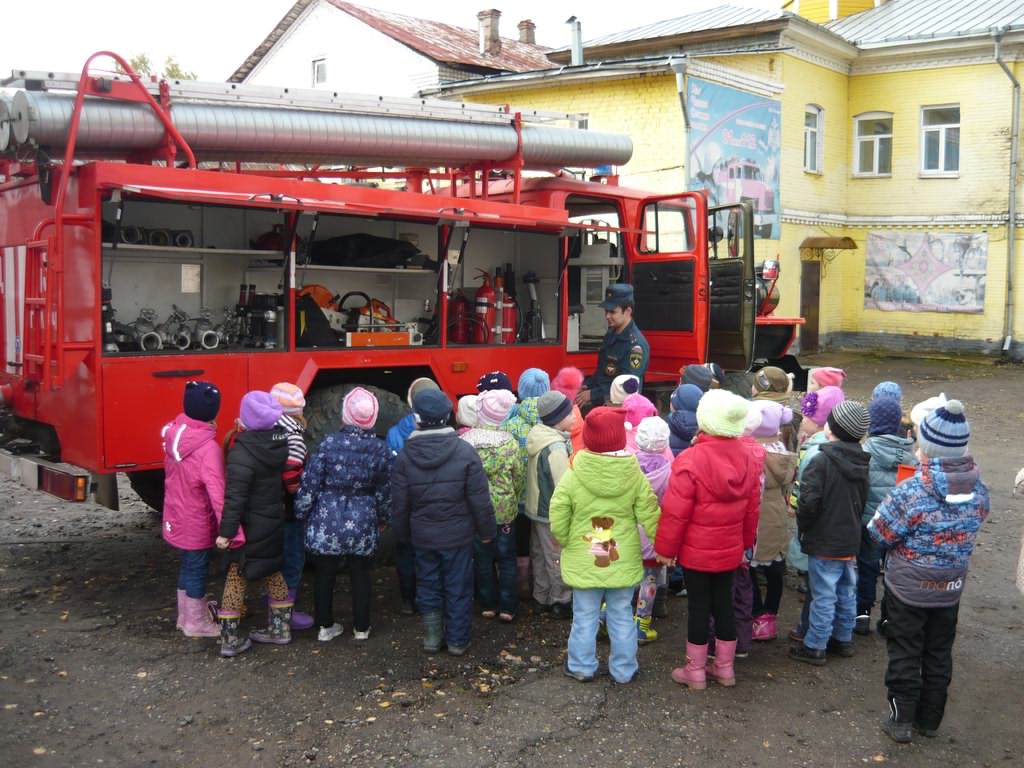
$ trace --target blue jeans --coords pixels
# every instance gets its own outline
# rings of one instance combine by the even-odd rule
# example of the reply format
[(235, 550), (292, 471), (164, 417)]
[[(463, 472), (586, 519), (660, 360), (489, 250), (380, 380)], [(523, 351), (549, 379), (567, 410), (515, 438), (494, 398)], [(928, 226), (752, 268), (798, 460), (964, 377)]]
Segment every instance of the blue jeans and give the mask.
[[(517, 539), (514, 524), (499, 524), (497, 535), (489, 544), (483, 544), (477, 536), (474, 542), (474, 558), (477, 590), (482, 611), (498, 611), (514, 615), (518, 607), (519, 600), (517, 578)], [(497, 566), (497, 579), (495, 575), (495, 566)]]
[(281, 571), (289, 590), (295, 590), (300, 586), (305, 560), (305, 547), (304, 543), (305, 527), (304, 521), (290, 520), (285, 522), (283, 532), (283, 563)]
[(810, 649), (825, 650), (830, 638), (843, 642), (851, 641), (856, 618), (856, 593), (857, 573), (855, 560), (829, 560), (809, 556), (809, 582), (811, 599), (809, 628), (804, 638), (804, 644)]
[(609, 670), (613, 678), (620, 683), (627, 683), (634, 677), (639, 668), (637, 656), (638, 643), (632, 608), (632, 599), (635, 587), (612, 589), (573, 589), (573, 621), (568, 643), (568, 667), (571, 672), (587, 675), (596, 675), (598, 668), (596, 641), (602, 601), (606, 606), (606, 624), (611, 643)]
[(857, 614), (869, 614), (876, 601), (877, 582), (881, 571), (881, 547), (869, 534), (865, 526), (861, 531), (861, 540), (857, 560), (858, 575), (857, 580)]
[(443, 612), (445, 625), (445, 642), (450, 646), (465, 647), (470, 642), (473, 604), (473, 547), (471, 544), (456, 548), (441, 550), (415, 549), (416, 589), (416, 604), (421, 615)]
[(179, 550), (181, 557), (177, 588), (185, 591), (189, 598), (205, 598), (210, 552), (209, 550)]

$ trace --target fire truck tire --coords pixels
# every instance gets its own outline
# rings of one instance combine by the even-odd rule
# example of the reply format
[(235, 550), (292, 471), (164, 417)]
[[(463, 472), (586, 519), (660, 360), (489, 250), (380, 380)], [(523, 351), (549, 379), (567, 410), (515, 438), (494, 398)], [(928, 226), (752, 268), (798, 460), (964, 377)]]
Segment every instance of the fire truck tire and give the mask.
[(388, 430), (409, 413), (409, 409), (401, 396), (376, 386), (356, 383), (346, 383), (318, 387), (308, 394), (304, 414), (307, 421), (307, 443), (311, 453), (315, 450), (325, 435), (340, 430), (341, 424), (342, 402), (349, 391), (359, 386), (369, 391), (377, 398), (379, 407), (375, 431), (378, 436), (385, 437)]
[(142, 501), (152, 508), (156, 513), (161, 513), (164, 499), (164, 470), (146, 470), (129, 473), (128, 478), (132, 488)]

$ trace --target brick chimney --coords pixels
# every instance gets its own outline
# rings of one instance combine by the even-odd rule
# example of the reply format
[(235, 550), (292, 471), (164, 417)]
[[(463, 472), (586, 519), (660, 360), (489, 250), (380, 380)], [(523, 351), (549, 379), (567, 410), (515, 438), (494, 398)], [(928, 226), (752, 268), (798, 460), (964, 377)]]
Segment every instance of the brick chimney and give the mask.
[(479, 26), (479, 48), (481, 54), (498, 55), (501, 51), (501, 40), (499, 32), (499, 23), (501, 12), (495, 8), (481, 11), (477, 15)]
[(531, 20), (528, 19), (520, 21), (518, 25), (519, 35), (519, 42), (534, 45), (536, 44), (536, 38), (535, 34), (536, 26)]

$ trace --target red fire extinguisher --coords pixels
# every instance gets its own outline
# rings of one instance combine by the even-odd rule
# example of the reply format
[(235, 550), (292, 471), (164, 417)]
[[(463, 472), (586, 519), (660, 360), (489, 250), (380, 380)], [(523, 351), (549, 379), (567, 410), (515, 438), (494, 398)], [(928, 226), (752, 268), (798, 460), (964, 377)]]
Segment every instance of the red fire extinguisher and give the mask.
[(474, 302), (475, 320), (472, 332), (472, 340), (474, 344), (484, 344), (489, 343), (492, 329), (494, 328), (496, 313), (495, 293), (491, 286), (489, 273), (485, 270), (477, 269), (482, 274), (477, 278), (483, 281), (482, 285), (477, 289)]
[(448, 305), (449, 313), (450, 342), (457, 344), (466, 344), (469, 340), (469, 328), (468, 303), (462, 289), (458, 289)]
[(509, 344), (514, 343), (516, 334), (516, 304), (504, 289), (504, 278), (498, 274), (495, 279), (497, 317), (500, 318), (500, 328), (496, 328), (494, 338), (499, 339), (501, 344)]

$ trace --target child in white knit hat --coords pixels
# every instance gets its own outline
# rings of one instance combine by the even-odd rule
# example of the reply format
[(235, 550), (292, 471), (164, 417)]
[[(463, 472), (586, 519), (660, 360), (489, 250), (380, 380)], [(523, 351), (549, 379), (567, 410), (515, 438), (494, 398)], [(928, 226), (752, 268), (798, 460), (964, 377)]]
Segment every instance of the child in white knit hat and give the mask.
[(609, 400), (607, 405), (614, 407), (622, 406), (628, 396), (638, 393), (640, 388), (640, 382), (638, 377), (632, 375), (624, 374), (614, 378), (609, 390)]
[(474, 394), (470, 394), (459, 399), (456, 415), (456, 421), (458, 426), (456, 431), (460, 436), (479, 425), (478, 400), (479, 396)]

